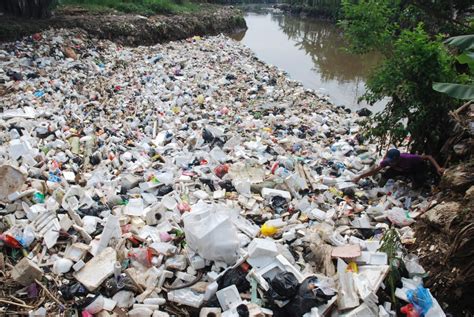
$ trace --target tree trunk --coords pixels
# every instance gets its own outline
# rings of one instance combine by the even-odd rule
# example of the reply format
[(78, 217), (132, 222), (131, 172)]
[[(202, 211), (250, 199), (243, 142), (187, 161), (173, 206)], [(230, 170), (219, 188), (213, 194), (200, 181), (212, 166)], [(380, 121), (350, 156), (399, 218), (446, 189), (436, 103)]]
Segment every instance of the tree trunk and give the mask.
[(53, 0), (2, 0), (0, 6), (0, 10), (7, 14), (25, 18), (46, 18), (50, 16), (50, 6)]

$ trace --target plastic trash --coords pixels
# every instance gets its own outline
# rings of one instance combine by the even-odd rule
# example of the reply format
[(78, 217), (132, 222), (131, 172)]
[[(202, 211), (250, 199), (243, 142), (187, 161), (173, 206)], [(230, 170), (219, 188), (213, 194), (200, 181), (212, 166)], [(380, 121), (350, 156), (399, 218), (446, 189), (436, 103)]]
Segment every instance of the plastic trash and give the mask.
[(65, 284), (60, 289), (62, 296), (65, 300), (70, 300), (74, 298), (75, 297), (79, 297), (87, 295), (88, 293), (87, 289), (82, 285), (81, 284), (76, 282), (69, 285)]
[(413, 305), (420, 316), (423, 316), (427, 314), (427, 313), (433, 305), (433, 301), (432, 300), (431, 295), (427, 289), (421, 286), (419, 286), (414, 290), (408, 290), (407, 293), (407, 297), (409, 301)]
[(393, 207), (395, 208), (393, 208), (387, 212), (387, 216), (390, 221), (394, 224), (401, 227), (405, 226), (409, 226), (415, 222), (415, 220), (410, 217), (408, 211), (405, 210), (401, 208)]
[(263, 224), (260, 230), (261, 234), (267, 237), (270, 237), (274, 235), (278, 232), (278, 228), (274, 226), (269, 225), (265, 223), (266, 224)]
[(239, 245), (239, 241), (237, 235), (236, 230), (229, 217), (222, 213), (217, 211), (215, 206), (206, 204), (201, 202), (197, 204), (193, 207), (191, 212), (183, 215), (184, 229), (189, 247), (197, 251), (199, 255), (208, 260), (220, 260), (230, 264), (234, 264), (238, 257), (237, 250)]
[(128, 257), (134, 261), (136, 261), (141, 264), (147, 267), (151, 267), (154, 253), (153, 255), (153, 250), (150, 248), (134, 248), (129, 252)]
[(9, 195), (19, 190), (26, 180), (26, 176), (22, 171), (15, 167), (7, 165), (2, 165), (0, 168), (0, 179), (2, 179), (2, 183), (0, 186), (0, 201), (6, 201)]
[(293, 273), (289, 272), (283, 272), (278, 274), (270, 281), (271, 289), (269, 291), (269, 295), (272, 300), (287, 300), (292, 298), (297, 294), (299, 284), (296, 278)]
[(240, 267), (235, 267), (237, 268), (230, 269), (224, 272), (224, 273), (218, 280), (218, 289), (220, 290), (228, 287), (232, 285), (236, 286), (239, 292), (244, 292), (250, 289), (250, 284), (246, 278), (247, 273)]
[(405, 314), (408, 317), (419, 317), (420, 315), (415, 308), (416, 307), (412, 304), (408, 304), (400, 308), (401, 313)]
[(317, 307), (325, 304), (336, 294), (326, 295), (318, 286), (319, 282), (316, 277), (308, 277), (300, 285), (296, 294), (289, 304), (285, 306), (285, 310), (291, 315), (297, 316), (301, 316), (308, 312), (310, 312), (313, 307)]
[[(358, 116), (331, 105), (325, 95), (306, 89), (279, 70), (258, 61), (251, 52), (223, 35), (133, 48), (97, 38), (80, 30), (53, 29), (10, 43), (0, 44), (0, 214), (0, 264), (14, 282), (4, 295), (20, 296), (27, 306), (36, 306), (41, 282), (53, 294), (30, 313), (49, 316), (78, 309), (83, 316), (114, 314), (115, 306), (132, 316), (165, 316), (163, 304), (177, 315), (195, 315), (202, 305), (215, 306), (223, 316), (303, 315), (322, 316), (337, 306), (349, 316), (387, 316), (393, 308), (377, 306), (374, 294), (381, 286), (388, 267), (388, 255), (379, 249), (390, 219), (405, 245), (417, 238), (409, 227), (413, 215), (427, 207), (428, 197), (405, 188), (403, 182), (391, 180), (382, 188), (368, 178), (357, 185), (349, 181), (380, 158), (375, 144), (367, 143), (359, 133)], [(406, 301), (406, 290), (419, 286), (423, 270), (413, 256), (401, 255), (413, 282), (396, 293)], [(336, 279), (331, 254), (345, 261)], [(429, 315), (444, 316), (434, 297)], [(9, 310), (25, 311), (21, 306), (8, 305)], [(219, 309), (218, 291), (226, 311)], [(339, 289), (337, 302), (332, 289)]]
[(418, 256), (414, 254), (407, 254), (407, 255), (403, 257), (403, 262), (404, 260), (405, 267), (410, 275), (410, 276), (419, 275), (425, 274), (426, 272), (423, 267), (419, 264), (418, 260)]
[(73, 265), (73, 263), (71, 260), (62, 258), (58, 258), (54, 263), (52, 271), (56, 274), (61, 275), (59, 274), (63, 274), (69, 272), (69, 271)]

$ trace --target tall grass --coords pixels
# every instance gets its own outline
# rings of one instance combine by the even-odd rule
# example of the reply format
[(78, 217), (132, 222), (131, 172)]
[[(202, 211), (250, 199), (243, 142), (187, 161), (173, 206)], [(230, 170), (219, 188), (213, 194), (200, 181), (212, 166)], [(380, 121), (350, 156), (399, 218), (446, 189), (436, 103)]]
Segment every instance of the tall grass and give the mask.
[(114, 9), (121, 12), (128, 13), (135, 13), (144, 15), (163, 14), (180, 13), (196, 11), (198, 8), (198, 4), (185, 0), (59, 0), (59, 5), (76, 5), (92, 11), (105, 11), (108, 9)]

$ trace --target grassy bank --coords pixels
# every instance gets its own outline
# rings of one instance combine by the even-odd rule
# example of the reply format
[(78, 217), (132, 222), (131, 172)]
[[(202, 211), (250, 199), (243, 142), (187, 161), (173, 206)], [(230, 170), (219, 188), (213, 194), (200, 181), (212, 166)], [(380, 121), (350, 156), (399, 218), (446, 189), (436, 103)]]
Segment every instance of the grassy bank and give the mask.
[(104, 12), (114, 10), (125, 13), (132, 13), (144, 15), (163, 14), (180, 13), (193, 12), (199, 10), (200, 6), (199, 4), (185, 0), (59, 0), (58, 3), (59, 8), (72, 5), (80, 7), (92, 12)]

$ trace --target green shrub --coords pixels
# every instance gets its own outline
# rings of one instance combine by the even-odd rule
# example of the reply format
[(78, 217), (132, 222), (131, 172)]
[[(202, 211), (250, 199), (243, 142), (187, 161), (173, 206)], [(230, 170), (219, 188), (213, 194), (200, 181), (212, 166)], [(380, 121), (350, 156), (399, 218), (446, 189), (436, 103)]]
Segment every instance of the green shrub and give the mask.
[(409, 143), (414, 151), (434, 153), (440, 148), (445, 140), (445, 134), (448, 121), (448, 112), (458, 104), (448, 97), (440, 94), (432, 89), (433, 82), (450, 82), (455, 81), (457, 75), (453, 67), (454, 59), (448, 52), (441, 41), (431, 40), (421, 24), (413, 31), (403, 30), (398, 39), (394, 42), (392, 53), (370, 77), (367, 83), (368, 92), (362, 97), (371, 104), (381, 100), (388, 95), (391, 99), (384, 110), (374, 116), (367, 126), (369, 136), (377, 138), (384, 147), (390, 144), (400, 144), (410, 135)]
[(165, 0), (163, 1), (157, 0), (159, 1), (155, 1), (148, 4), (148, 6), (153, 12), (160, 13), (167, 13), (165, 14), (174, 13), (173, 4)]
[(177, 13), (182, 12), (193, 11), (197, 9), (197, 6), (185, 0), (61, 0), (61, 4), (69, 4), (78, 5), (96, 11), (99, 9), (105, 9), (109, 8), (126, 13), (135, 13), (144, 15), (163, 14)]

